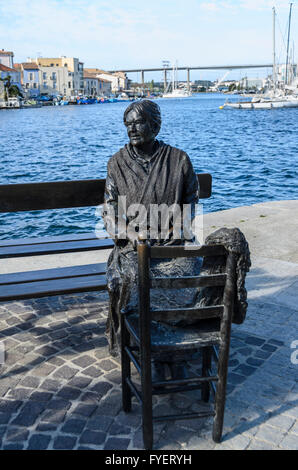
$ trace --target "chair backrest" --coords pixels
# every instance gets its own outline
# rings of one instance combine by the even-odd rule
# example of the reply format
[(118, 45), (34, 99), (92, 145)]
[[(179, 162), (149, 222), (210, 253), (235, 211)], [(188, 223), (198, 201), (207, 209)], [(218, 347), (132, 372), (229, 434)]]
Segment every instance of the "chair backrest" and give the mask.
[[(195, 315), (196, 320), (219, 318), (221, 322), (221, 334), (225, 335), (229, 332), (232, 320), (235, 291), (235, 271), (236, 261), (234, 253), (228, 253), (224, 246), (220, 245), (203, 245), (198, 247), (182, 246), (150, 246), (149, 241), (138, 241), (138, 248), (139, 310), (139, 324), (141, 340), (147, 342), (147, 346), (150, 346), (150, 339), (148, 333), (150, 330), (150, 323), (153, 313), (156, 320), (165, 320), (171, 317), (174, 317), (182, 311), (190, 315)], [(223, 300), (221, 305), (216, 305), (197, 308), (192, 308), (151, 310), (150, 303), (150, 288), (163, 288), (167, 289), (172, 288), (178, 289), (191, 287), (223, 287)], [(197, 257), (216, 257), (223, 255), (226, 259), (225, 273), (207, 275), (176, 277), (162, 277), (150, 279), (150, 260), (158, 258)]]

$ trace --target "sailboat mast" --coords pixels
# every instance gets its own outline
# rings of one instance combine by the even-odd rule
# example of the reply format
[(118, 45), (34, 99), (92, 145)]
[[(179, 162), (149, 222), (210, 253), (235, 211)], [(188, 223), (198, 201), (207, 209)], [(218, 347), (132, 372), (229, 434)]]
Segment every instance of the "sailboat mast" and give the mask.
[(291, 16), (292, 7), (293, 3), (290, 3), (289, 21), (288, 30), (287, 48), (286, 65), (286, 70), (285, 83), (287, 86), (288, 82), (288, 68), (289, 50), (289, 46), (290, 34)]
[(275, 7), (273, 7), (273, 45), (273, 88), (275, 92), (276, 86), (276, 59), (275, 42), (275, 15), (276, 15), (275, 11)]

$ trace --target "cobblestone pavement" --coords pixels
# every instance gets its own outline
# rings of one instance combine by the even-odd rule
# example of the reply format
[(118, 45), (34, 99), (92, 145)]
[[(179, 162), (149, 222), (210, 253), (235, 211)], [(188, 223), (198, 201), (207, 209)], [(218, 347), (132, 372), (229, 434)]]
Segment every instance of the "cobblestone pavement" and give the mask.
[[(5, 362), (0, 368), (0, 449), (90, 449), (127, 450), (142, 449), (140, 406), (134, 401), (131, 413), (125, 414), (121, 409), (120, 369), (118, 360), (109, 356), (104, 331), (107, 312), (107, 293), (89, 294), (56, 297), (0, 304), (0, 345), (5, 346)], [(211, 440), (212, 419), (180, 421), (156, 424), (154, 428), (155, 449), (183, 450), (204, 449), (298, 449), (298, 389), (297, 376), (298, 366), (291, 361), (291, 342), (297, 331), (297, 310), (287, 307), (255, 299), (250, 302), (248, 318), (242, 326), (233, 325), (229, 371), (228, 388), (223, 439), (222, 444), (216, 444)], [(196, 411), (213, 405), (200, 403), (200, 391), (177, 395), (154, 397), (155, 414), (160, 408), (165, 415), (169, 409)], [(197, 366), (193, 363), (189, 366), (195, 370)]]

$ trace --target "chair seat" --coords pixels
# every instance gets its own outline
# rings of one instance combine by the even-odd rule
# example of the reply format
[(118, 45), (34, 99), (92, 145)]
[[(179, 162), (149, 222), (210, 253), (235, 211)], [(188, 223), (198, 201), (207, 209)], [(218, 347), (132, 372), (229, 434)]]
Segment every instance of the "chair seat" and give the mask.
[[(192, 326), (178, 327), (159, 322), (153, 321), (151, 323), (151, 346), (152, 352), (171, 350), (174, 345), (177, 350), (197, 348), (219, 344), (220, 340), (220, 323), (218, 319), (212, 319), (210, 320), (203, 320)], [(137, 342), (140, 343), (138, 319), (138, 315), (134, 313), (125, 314), (125, 322), (127, 327)]]

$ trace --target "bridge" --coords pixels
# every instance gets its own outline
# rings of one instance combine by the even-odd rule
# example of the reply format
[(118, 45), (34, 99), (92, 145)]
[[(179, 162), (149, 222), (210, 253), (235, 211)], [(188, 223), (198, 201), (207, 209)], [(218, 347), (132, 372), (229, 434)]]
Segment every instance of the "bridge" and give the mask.
[[(187, 70), (187, 85), (189, 89), (190, 83), (190, 70), (229, 70), (244, 69), (267, 68), (272, 68), (274, 64), (270, 64), (256, 64), (234, 65), (222, 65), (200, 66), (183, 66), (175, 67), (176, 70)], [(167, 82), (167, 73), (173, 70), (173, 67), (154, 67), (150, 68), (126, 69), (120, 69), (109, 71), (109, 73), (121, 72), (128, 73), (141, 73), (141, 82), (144, 86), (145, 81), (144, 78), (145, 72), (155, 72), (160, 71), (164, 73), (164, 81), (165, 87)]]

